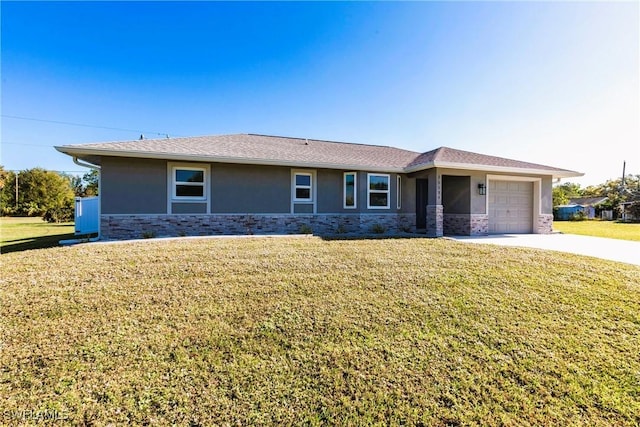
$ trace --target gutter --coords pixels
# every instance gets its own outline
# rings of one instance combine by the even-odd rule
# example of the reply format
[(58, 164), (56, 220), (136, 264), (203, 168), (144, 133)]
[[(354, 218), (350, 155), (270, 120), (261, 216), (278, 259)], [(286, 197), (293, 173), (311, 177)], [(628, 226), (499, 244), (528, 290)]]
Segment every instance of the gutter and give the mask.
[(405, 168), (404, 173), (412, 173), (433, 168), (438, 168), (464, 170), (471, 170), (483, 172), (514, 173), (529, 175), (550, 175), (555, 179), (574, 177), (579, 177), (584, 175), (584, 173), (560, 169), (544, 169), (528, 168), (509, 166), (497, 166), (478, 164), (459, 163), (435, 161)]
[(99, 166), (88, 163), (81, 161), (75, 156), (72, 156), (73, 161), (76, 165), (98, 171), (98, 217), (99, 219), (98, 234), (96, 237), (87, 239), (78, 239), (62, 240), (58, 243), (61, 245), (70, 245), (80, 243), (95, 242), (101, 239), (101, 229), (100, 225), (101, 211), (101, 167)]
[(222, 156), (210, 156), (183, 154), (162, 153), (143, 151), (117, 151), (101, 149), (77, 149), (71, 146), (57, 146), (53, 147), (60, 152), (73, 157), (84, 155), (119, 157), (125, 157), (190, 162), (210, 163), (214, 162), (219, 163), (240, 164), (274, 166), (279, 166), (301, 168), (319, 168), (349, 170), (361, 170), (365, 169), (372, 172), (391, 173), (405, 173), (405, 167), (391, 167), (341, 164), (337, 164), (328, 162), (310, 162), (286, 160), (277, 160)]

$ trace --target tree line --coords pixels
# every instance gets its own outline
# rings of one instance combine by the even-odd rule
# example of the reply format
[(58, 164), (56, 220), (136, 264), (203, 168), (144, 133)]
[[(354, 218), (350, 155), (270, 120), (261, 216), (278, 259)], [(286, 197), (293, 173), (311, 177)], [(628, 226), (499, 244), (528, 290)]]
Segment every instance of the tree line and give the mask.
[(74, 221), (74, 197), (85, 197), (98, 195), (98, 172), (93, 170), (81, 176), (72, 175), (39, 168), (28, 169), (17, 172), (7, 170), (0, 165), (0, 214), (4, 216), (41, 216), (45, 220), (51, 222), (59, 222)]

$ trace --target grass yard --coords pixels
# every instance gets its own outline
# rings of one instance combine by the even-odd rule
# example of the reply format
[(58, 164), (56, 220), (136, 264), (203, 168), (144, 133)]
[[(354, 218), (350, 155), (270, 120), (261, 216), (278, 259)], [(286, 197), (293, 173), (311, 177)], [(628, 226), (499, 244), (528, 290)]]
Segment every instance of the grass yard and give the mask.
[(328, 240), (311, 237), (161, 241), (64, 247), (4, 255), (0, 294), (0, 401), (0, 424), (15, 424), (20, 416), (41, 411), (71, 424), (232, 425), (363, 425), (639, 425), (640, 419), (640, 267), (552, 252), (460, 243), (442, 239)]
[(553, 226), (554, 230), (567, 234), (573, 234), (618, 239), (636, 241), (640, 241), (640, 223), (621, 223), (609, 221), (588, 220), (590, 221), (554, 221)]
[(70, 239), (74, 237), (74, 223), (51, 224), (44, 221), (39, 217), (0, 217), (0, 252), (5, 253), (57, 246), (59, 241), (65, 239)]

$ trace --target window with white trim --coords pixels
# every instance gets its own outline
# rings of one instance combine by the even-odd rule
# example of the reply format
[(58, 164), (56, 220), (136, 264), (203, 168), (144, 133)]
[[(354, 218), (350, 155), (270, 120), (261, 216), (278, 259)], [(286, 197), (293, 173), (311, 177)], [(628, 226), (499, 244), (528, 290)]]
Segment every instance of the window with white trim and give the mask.
[(343, 186), (343, 208), (348, 209), (355, 209), (357, 206), (357, 172), (345, 172), (343, 175), (344, 179)]
[(386, 174), (378, 174), (368, 173), (368, 209), (390, 209), (389, 191), (390, 175)]
[(313, 201), (313, 193), (312, 189), (313, 183), (313, 175), (310, 173), (296, 172), (294, 175), (294, 196), (293, 200), (296, 202), (309, 202)]
[(172, 198), (175, 200), (206, 200), (206, 180), (205, 176), (206, 172), (206, 168), (189, 167), (177, 166), (172, 168)]
[(397, 186), (396, 190), (397, 202), (397, 209), (401, 209), (402, 192), (401, 189), (401, 177), (399, 174), (397, 177)]

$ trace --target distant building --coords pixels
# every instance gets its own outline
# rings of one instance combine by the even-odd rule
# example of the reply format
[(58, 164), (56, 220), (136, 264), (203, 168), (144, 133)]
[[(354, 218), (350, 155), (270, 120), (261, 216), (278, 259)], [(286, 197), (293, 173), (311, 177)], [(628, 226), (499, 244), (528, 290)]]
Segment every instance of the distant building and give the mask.
[(574, 217), (582, 216), (587, 219), (593, 219), (596, 217), (596, 213), (599, 206), (609, 199), (606, 197), (592, 197), (588, 198), (571, 198), (568, 204), (557, 206), (556, 217), (557, 220), (570, 220), (576, 218)]

